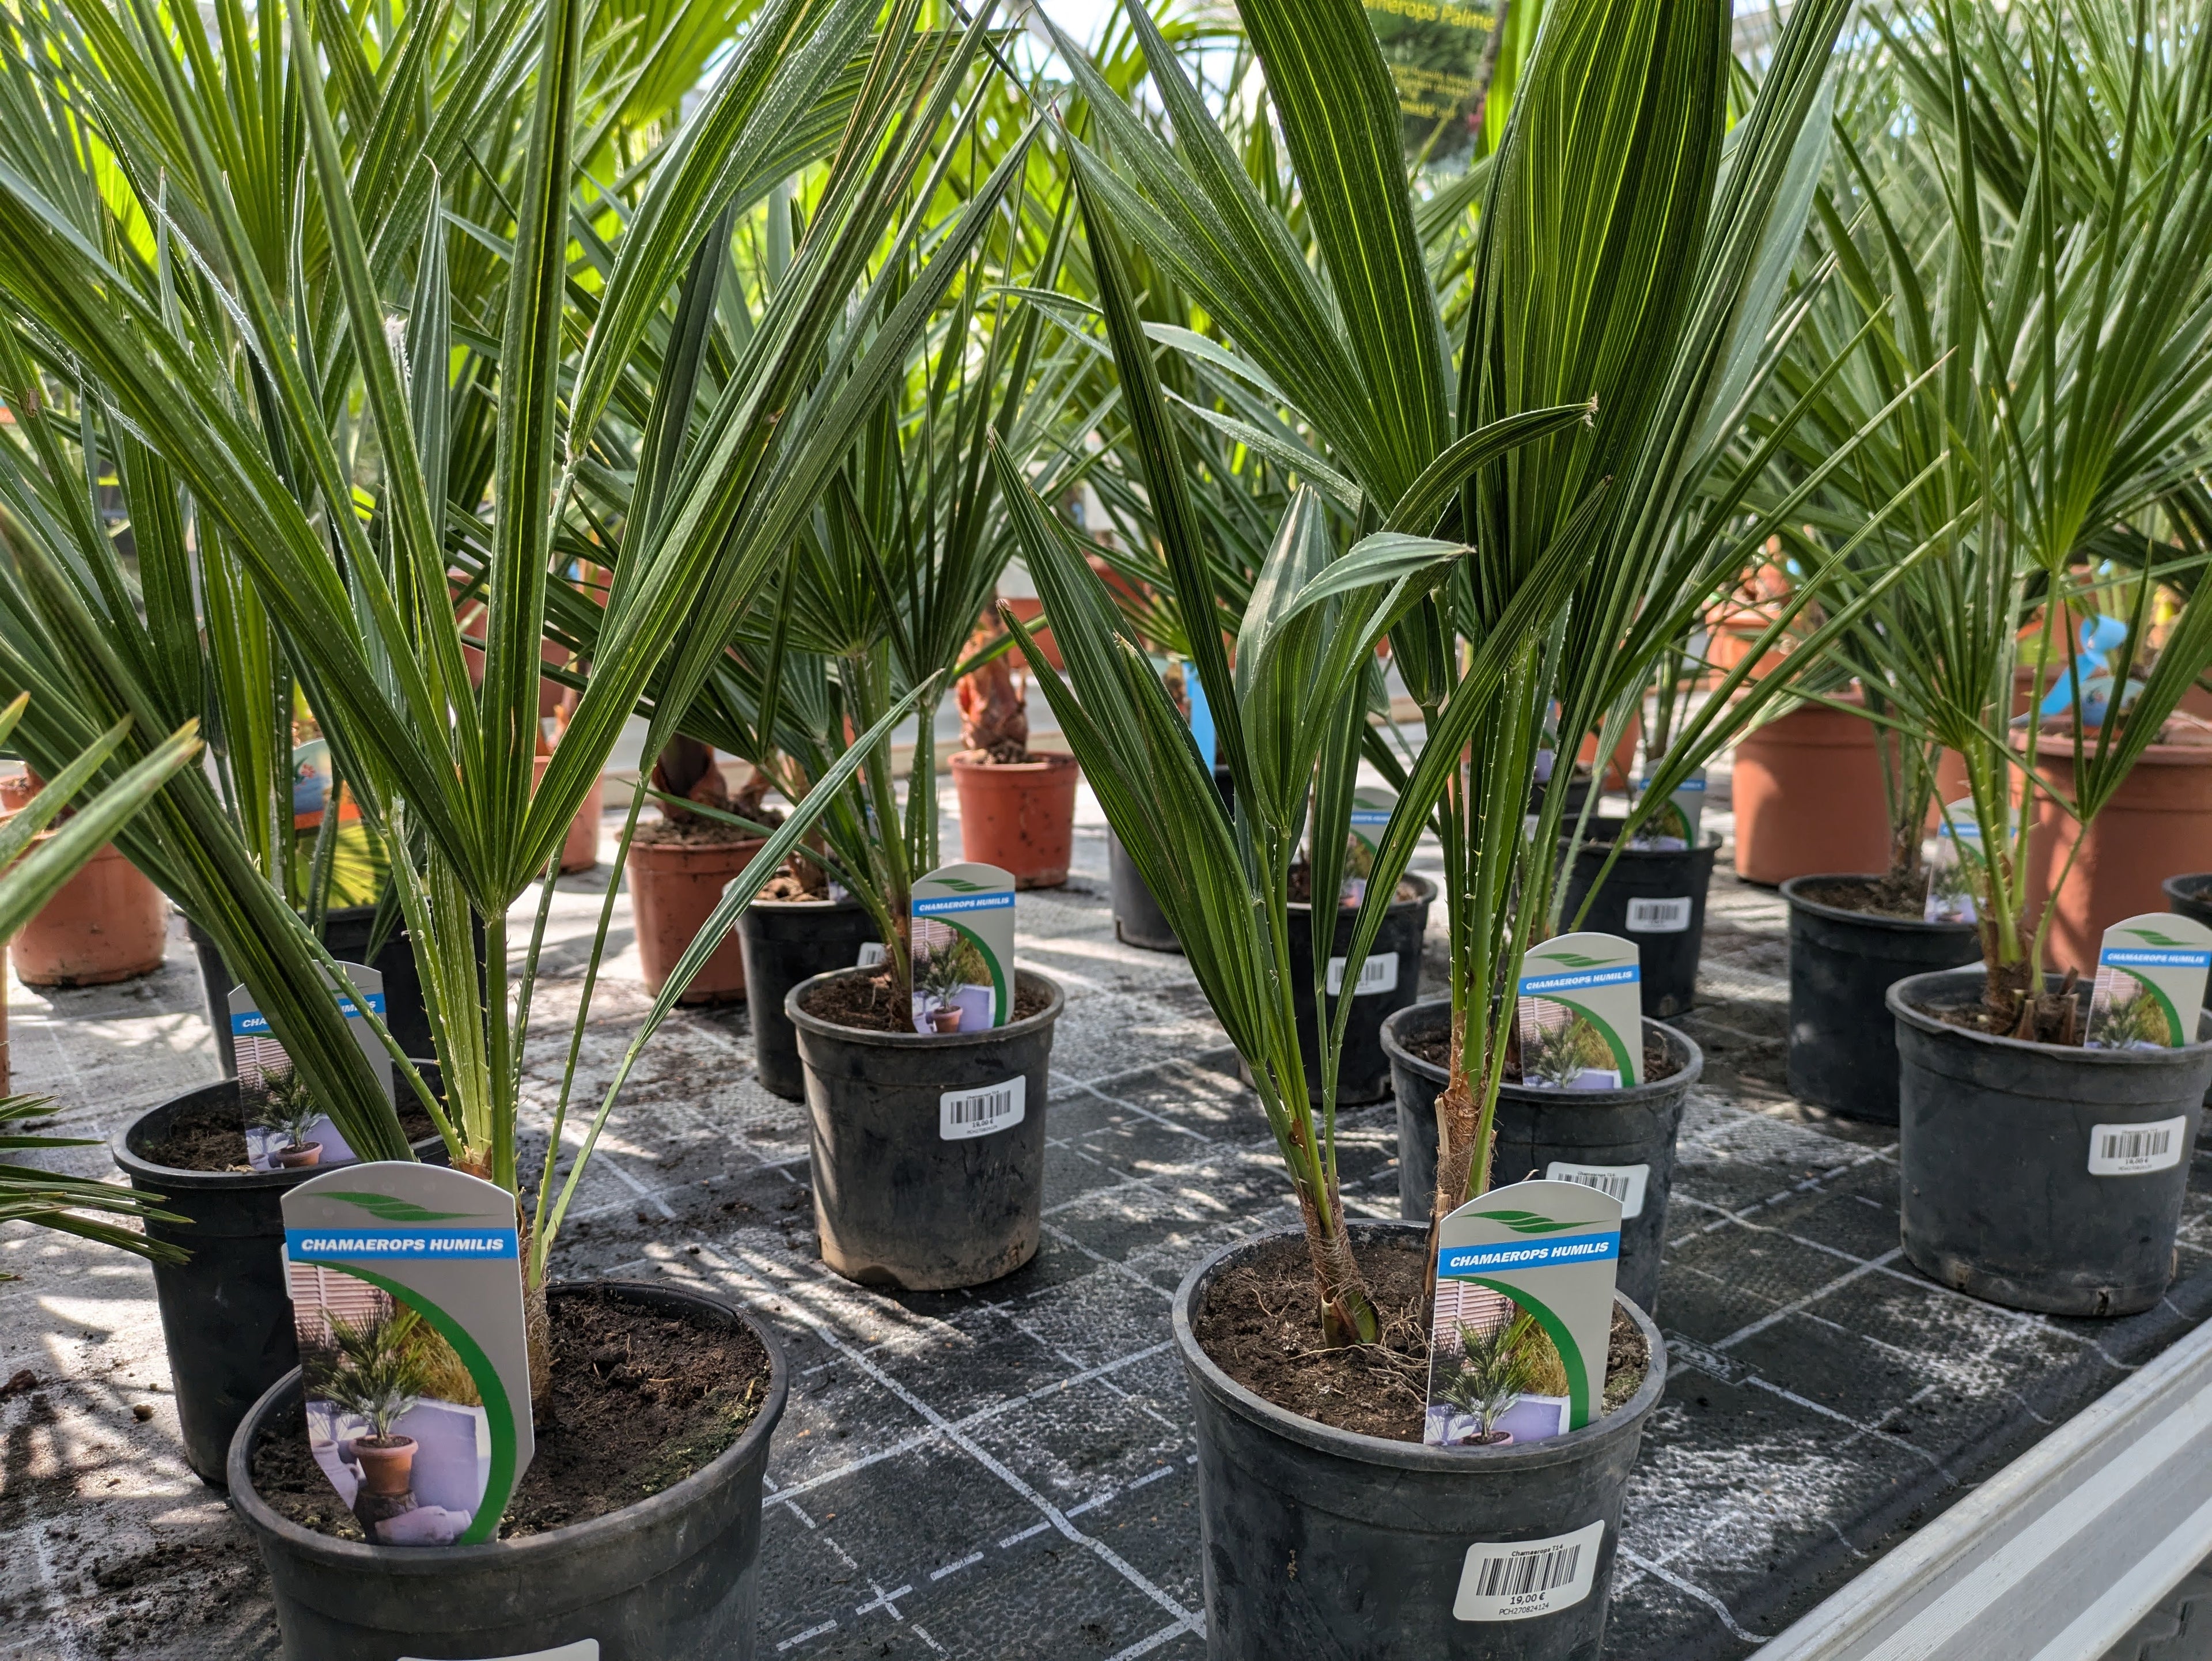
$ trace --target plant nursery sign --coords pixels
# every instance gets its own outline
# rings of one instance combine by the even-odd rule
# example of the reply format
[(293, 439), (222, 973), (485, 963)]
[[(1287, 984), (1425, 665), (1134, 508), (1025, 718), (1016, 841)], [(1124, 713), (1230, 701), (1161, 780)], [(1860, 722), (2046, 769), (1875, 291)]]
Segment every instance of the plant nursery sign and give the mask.
[[(252, 993), (242, 983), (230, 991), (228, 1005), (250, 1165), (259, 1170), (325, 1167), (355, 1162), (357, 1158), (330, 1118), (313, 1102)], [(338, 965), (349, 984), (332, 992), (353, 1035), (387, 1093), (392, 1086), (390, 1056), (361, 1013), (363, 1006), (382, 1018), (386, 1009), (381, 971), (362, 964), (342, 962)]]
[(1928, 887), (1923, 920), (1932, 922), (1978, 922), (1976, 898), (1986, 859), (1980, 827), (1970, 797), (1942, 806), (1933, 847), (1925, 854)]
[(2085, 1047), (2111, 1049), (2175, 1049), (2197, 1041), (2199, 1011), (2203, 1007), (2208, 971), (2212, 970), (2212, 928), (2186, 916), (2154, 912), (2124, 920), (2104, 932), (2094, 981)]
[(924, 1034), (982, 1031), (1007, 1024), (1012, 1017), (1014, 992), (1015, 883), (1010, 872), (987, 864), (962, 862), (939, 867), (913, 885), (909, 927), (915, 1029)]
[(303, 1371), (309, 1451), (371, 1542), (386, 1545), (466, 1545), (489, 1540), (535, 1450), (515, 1200), (495, 1184), (453, 1170), (407, 1162), (372, 1162), (313, 1178), (283, 1196), (287, 1275)]
[(1638, 1085), (1641, 1077), (1640, 952), (1633, 941), (1593, 931), (1561, 936), (1532, 947), (1523, 955), (1517, 989), (1516, 1022), (1522, 1084), (1528, 1087), (1570, 1090), (1616, 1089)]
[[(1663, 805), (1656, 807), (1633, 839), (1636, 846), (1667, 851), (1682, 851), (1697, 846), (1707, 787), (1705, 770), (1698, 768), (1674, 789)], [(1635, 781), (1639, 792), (1648, 788), (1650, 782), (1649, 776)]]
[[(1425, 1443), (1433, 1445), (1495, 1445), (1544, 1439), (1591, 1423), (1601, 1404), (1620, 1245), (1621, 1204), (1602, 1189), (1570, 1181), (1531, 1180), (1492, 1190), (1453, 1211), (1439, 1226)], [(1539, 1393), (1545, 1383), (1564, 1386), (1563, 1394)]]

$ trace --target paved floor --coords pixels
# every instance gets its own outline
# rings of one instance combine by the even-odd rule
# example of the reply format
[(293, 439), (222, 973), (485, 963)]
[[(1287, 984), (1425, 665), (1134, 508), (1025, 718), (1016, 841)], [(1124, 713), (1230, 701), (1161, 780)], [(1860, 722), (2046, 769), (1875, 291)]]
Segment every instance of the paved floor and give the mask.
[[(714, 1287), (764, 1313), (787, 1342), (795, 1385), (775, 1445), (763, 1567), (762, 1653), (793, 1658), (955, 1656), (981, 1661), (1195, 1661), (1203, 1652), (1188, 1404), (1165, 1330), (1168, 1298), (1190, 1263), (1224, 1241), (1291, 1220), (1266, 1125), (1182, 960), (1121, 946), (1110, 928), (1102, 828), (1086, 803), (1073, 882), (1021, 901), (1022, 959), (1069, 989), (1054, 1050), (1045, 1248), (1019, 1275), (969, 1294), (890, 1297), (842, 1282), (815, 1260), (801, 1114), (754, 1083), (743, 1012), (684, 1013), (654, 1042), (615, 1117), (556, 1262), (560, 1274), (660, 1276)], [(1661, 1308), (1675, 1365), (1629, 1495), (1609, 1656), (1736, 1658), (2212, 1309), (2212, 1192), (2192, 1190), (2179, 1281), (2159, 1311), (2101, 1325), (2013, 1315), (1934, 1287), (1898, 1257), (1892, 1138), (1792, 1103), (1780, 1084), (1786, 981), (1780, 902), (1722, 875), (1713, 892), (1699, 1009), (1682, 1022), (1709, 1055), (1685, 1124)], [(264, 1581), (249, 1542), (181, 1463), (149, 1276), (135, 1262), (10, 1226), (2, 1229), (0, 1373), (35, 1378), (0, 1404), (0, 1658), (250, 1658), (277, 1652)], [(136, 985), (49, 997), (10, 987), (19, 1086), (53, 1092), (69, 1126), (102, 1137), (155, 1101), (216, 1074), (196, 971), (179, 937), (163, 972)], [(600, 882), (592, 874), (562, 883), (534, 1032), (529, 1092), (538, 1148)], [(585, 1084), (605, 1081), (644, 1006), (624, 904), (585, 1049)], [(1395, 1132), (1387, 1104), (1347, 1116), (1343, 1165), (1353, 1207), (1376, 1215), (1395, 1211)], [(2208, 1652), (2193, 1581), (2127, 1652), (2170, 1661)], [(105, 1175), (105, 1153), (88, 1149), (70, 1167)], [(1428, 985), (1441, 987), (1439, 944), (1431, 930)]]

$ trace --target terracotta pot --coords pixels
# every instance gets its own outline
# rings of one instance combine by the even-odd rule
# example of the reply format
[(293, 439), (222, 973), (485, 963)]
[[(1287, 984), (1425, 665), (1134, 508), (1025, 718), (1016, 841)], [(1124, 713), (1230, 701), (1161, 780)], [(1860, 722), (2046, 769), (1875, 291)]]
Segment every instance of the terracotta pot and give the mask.
[(276, 1151), (272, 1156), (275, 1165), (281, 1169), (301, 1169), (319, 1165), (322, 1146), (319, 1141), (311, 1141)]
[(28, 986), (74, 987), (110, 983), (143, 976), (161, 968), (166, 951), (167, 903), (159, 890), (112, 844), (102, 848), (15, 936), (10, 951), (18, 977)]
[(412, 1438), (395, 1438), (398, 1446), (372, 1447), (365, 1437), (351, 1439), (348, 1448), (362, 1469), (364, 1488), (368, 1494), (385, 1498), (395, 1498), (409, 1494), (411, 1482), (411, 1466), (418, 1445)]
[(1886, 798), (1875, 727), (1864, 718), (1809, 704), (1753, 730), (1736, 745), (1732, 787), (1738, 876), (1747, 880), (1773, 885), (1801, 875), (1832, 872), (1873, 873), (1887, 869), (1890, 850)]
[[(594, 778), (564, 839), (558, 871), (562, 875), (591, 869), (599, 862), (601, 824), (604, 817), (604, 778)], [(534, 759), (533, 791), (542, 783), (551, 757), (541, 755)]]
[[(1040, 597), (1008, 597), (1003, 602), (1023, 624), (1035, 633), (1043, 612), (1043, 602)], [(1047, 628), (1043, 633), (1036, 636), (1040, 650), (1039, 654), (1054, 670), (1064, 672), (1066, 667), (1054, 635)], [(1017, 648), (1017, 652), (1026, 661), (1028, 658)]]
[[(1615, 748), (1601, 788), (1607, 791), (1628, 790), (1632, 787), (1637, 749), (1643, 733), (1640, 711), (1632, 717)], [(1594, 732), (1585, 736), (1577, 753), (1577, 762), (1585, 768), (1595, 769), (1597, 748), (1601, 733)]]
[[(657, 997), (689, 945), (720, 902), (724, 889), (766, 845), (764, 839), (750, 839), (693, 847), (633, 840), (627, 869), (639, 950), (647, 990)], [(726, 936), (679, 1001), (689, 1005), (742, 1001), (746, 995), (741, 947), (734, 928)]]
[(980, 752), (961, 751), (950, 757), (959, 805), (963, 858), (1011, 871), (1019, 889), (1055, 887), (1066, 881), (1071, 856), (1074, 800), (1079, 769), (1073, 756), (1044, 755), (1027, 763), (999, 765), (980, 757)]
[(958, 1032), (961, 1028), (963, 1012), (957, 1006), (932, 1012), (931, 1021), (933, 1030), (939, 1034)]
[[(2030, 849), (2029, 916), (2039, 915), (2076, 842), (2082, 845), (2057, 898), (2045, 956), (2047, 967), (2093, 972), (2106, 928), (2130, 916), (2166, 910), (2164, 878), (2203, 868), (2212, 842), (2212, 740), (2151, 745), (2087, 830), (2041, 796)], [(2038, 766), (2049, 782), (2070, 797), (2075, 785), (2070, 746), (2053, 750), (2039, 742)]]
[[(1759, 639), (1771, 624), (1773, 619), (1750, 607), (1735, 607), (1714, 615), (1708, 622), (1708, 642), (1705, 656), (1711, 667), (1705, 678), (1713, 685), (1754, 654)], [(1749, 678), (1760, 679), (1780, 666), (1785, 653), (1771, 648), (1759, 656)]]

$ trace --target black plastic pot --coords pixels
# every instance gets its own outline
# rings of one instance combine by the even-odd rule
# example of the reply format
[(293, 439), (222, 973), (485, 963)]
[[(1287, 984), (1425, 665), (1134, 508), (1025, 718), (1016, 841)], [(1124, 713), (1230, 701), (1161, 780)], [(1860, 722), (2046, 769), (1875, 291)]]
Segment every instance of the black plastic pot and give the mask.
[(785, 998), (793, 987), (816, 976), (855, 965), (862, 946), (878, 941), (879, 930), (860, 900), (849, 896), (836, 902), (756, 900), (739, 917), (738, 928), (757, 1075), (763, 1086), (780, 1098), (798, 1101), (805, 1097), (805, 1082), (794, 1028), (784, 1010)]
[[(1938, 1015), (1980, 1002), (1984, 977), (1979, 966), (1905, 979), (1887, 991), (1900, 1056), (1901, 1239), (1906, 1256), (1932, 1278), (1970, 1294), (2017, 1309), (2094, 1317), (2135, 1313), (2154, 1305), (2174, 1273), (2177, 1230), (2205, 1091), (2212, 1082), (2212, 1013), (2200, 1012), (2198, 1043), (2174, 1050), (2092, 1050), (1995, 1037), (1945, 1023)], [(2093, 1174), (2092, 1165), (2134, 1153), (2154, 1156), (2158, 1166), (2133, 1174)]]
[[(1620, 1300), (1650, 1344), (1650, 1363), (1642, 1389), (1619, 1410), (1569, 1435), (1522, 1446), (1443, 1449), (1355, 1434), (1295, 1415), (1234, 1382), (1198, 1346), (1192, 1323), (1219, 1275), (1263, 1245), (1296, 1236), (1288, 1230), (1227, 1246), (1193, 1269), (1176, 1293), (1172, 1318), (1195, 1410), (1207, 1650), (1210, 1661), (1286, 1661), (1287, 1657), (1359, 1661), (1595, 1661), (1602, 1639), (1625, 1488), (1645, 1427), (1665, 1389), (1667, 1352), (1656, 1328), (1631, 1302)], [(1586, 1594), (1569, 1605), (1522, 1619), (1469, 1621), (1454, 1614), (1464, 1585), (1510, 1544), (1554, 1541), (1589, 1530), (1579, 1566), (1595, 1567)], [(1425, 1231), (1410, 1224), (1352, 1223), (1354, 1239), (1372, 1244), (1394, 1237), (1425, 1248)]]
[(1680, 851), (1625, 847), (1580, 923), (1575, 920), (1602, 869), (1624, 820), (1595, 818), (1566, 877), (1564, 927), (1622, 936), (1639, 946), (1642, 1007), (1644, 1015), (1659, 1018), (1687, 1013), (1693, 1006), (1710, 881), (1721, 841), (1717, 834), (1707, 833), (1698, 847)]
[[(385, 1022), (405, 1054), (416, 1056), (432, 1055), (434, 1050), (415, 956), (403, 922), (396, 922), (373, 959), (365, 955), (374, 932), (374, 906), (338, 909), (326, 913), (323, 939), (333, 956), (342, 962), (365, 963), (384, 976)], [(208, 1012), (222, 1068), (227, 1076), (236, 1076), (234, 1037), (230, 1030), (228, 994), (241, 978), (231, 973), (214, 939), (188, 918), (187, 927), (199, 964)], [(480, 982), (485, 951), (480, 921), (475, 927), (475, 944)]]
[[(1562, 1092), (1503, 1084), (1494, 1118), (1493, 1187), (1553, 1174), (1605, 1188), (1625, 1202), (1639, 1202), (1637, 1215), (1624, 1216), (1618, 1287), (1642, 1310), (1656, 1313), (1676, 1139), (1688, 1092), (1703, 1074), (1700, 1047), (1680, 1030), (1646, 1018), (1644, 1035), (1666, 1045), (1671, 1066), (1666, 1076), (1627, 1090)], [(1407, 1047), (1448, 1033), (1451, 1003), (1446, 999), (1418, 1003), (1392, 1017), (1382, 1027), (1382, 1042), (1390, 1061), (1396, 1102), (1401, 1218), (1426, 1224), (1433, 1211), (1437, 1139), (1435, 1103), (1449, 1079), (1446, 1068), (1415, 1055)]]
[(269, 1570), (287, 1661), (398, 1661), (398, 1658), (516, 1657), (596, 1640), (599, 1661), (748, 1661), (755, 1653), (763, 1474), (787, 1392), (787, 1366), (773, 1332), (723, 1300), (672, 1285), (605, 1281), (549, 1287), (552, 1301), (597, 1292), (653, 1308), (705, 1313), (750, 1330), (767, 1349), (772, 1368), (767, 1401), (737, 1442), (701, 1469), (647, 1499), (598, 1518), (520, 1539), (457, 1547), (380, 1547), (333, 1538), (298, 1526), (270, 1509), (250, 1484), (252, 1451), (265, 1428), (297, 1407), (301, 1386), (296, 1368), (260, 1397), (229, 1447), (232, 1503), (255, 1536)]
[[(1409, 873), (1402, 880), (1419, 891), (1417, 899), (1394, 901), (1369, 954), (1362, 983), (1389, 982), (1373, 990), (1355, 991), (1339, 1064), (1338, 1102), (1347, 1106), (1385, 1100), (1391, 1090), (1391, 1064), (1380, 1037), (1384, 1021), (1418, 1001), (1423, 945), (1429, 909), (1437, 894), (1436, 885), (1425, 877)], [(1291, 983), (1300, 1049), (1312, 1101), (1317, 1105), (1322, 1099), (1320, 1050), (1321, 1026), (1312, 992), (1314, 962), (1310, 906), (1293, 903), (1287, 908)], [(1332, 956), (1341, 956), (1349, 952), (1357, 910), (1340, 908), (1337, 913)], [(1249, 1069), (1240, 1061), (1240, 1072), (1249, 1084)]]
[[(834, 1271), (860, 1283), (920, 1291), (958, 1289), (1000, 1278), (1027, 1263), (1040, 1243), (1050, 1050), (1065, 995), (1049, 977), (1020, 970), (1016, 984), (1048, 994), (1048, 1007), (1034, 1016), (985, 1031), (934, 1034), (877, 1032), (836, 1025), (802, 1007), (811, 989), (837, 977), (827, 973), (796, 987), (785, 997), (784, 1012), (796, 1027), (809, 1116), (814, 1208), (823, 1259)], [(1020, 1116), (988, 1114), (977, 1130), (979, 1101), (1018, 1086)]]
[(2212, 928), (2212, 873), (2171, 876), (2163, 880), (2162, 888), (2168, 900), (2170, 912), (2189, 917)]
[[(155, 1263), (152, 1268), (187, 1463), (202, 1481), (221, 1487), (232, 1433), (256, 1400), (298, 1364), (291, 1308), (285, 1283), (281, 1196), (287, 1189), (323, 1173), (319, 1168), (247, 1173), (185, 1170), (155, 1164), (143, 1150), (161, 1140), (177, 1116), (212, 1102), (237, 1108), (239, 1085), (230, 1079), (189, 1092), (149, 1110), (112, 1139), (110, 1152), (134, 1189), (167, 1196), (165, 1208), (192, 1220), (183, 1224), (147, 1221), (151, 1238), (180, 1246), (191, 1254), (184, 1264)], [(442, 1165), (447, 1157), (443, 1141), (434, 1135), (413, 1145), (418, 1159)], [(436, 1084), (435, 1064), (423, 1062), (426, 1081)]]
[(1896, 1024), (1885, 1001), (1887, 988), (1900, 979), (1978, 962), (1982, 948), (1973, 923), (1932, 922), (1833, 907), (1806, 897), (1807, 888), (1850, 884), (1870, 889), (1881, 879), (1865, 875), (1806, 875), (1784, 881), (1780, 891), (1789, 906), (1790, 1019), (1786, 1077), (1792, 1095), (1855, 1120), (1894, 1125), (1899, 1117)]
[(1109, 827), (1108, 841), (1111, 898), (1116, 937), (1124, 943), (1154, 951), (1181, 952), (1181, 944), (1125, 846)]

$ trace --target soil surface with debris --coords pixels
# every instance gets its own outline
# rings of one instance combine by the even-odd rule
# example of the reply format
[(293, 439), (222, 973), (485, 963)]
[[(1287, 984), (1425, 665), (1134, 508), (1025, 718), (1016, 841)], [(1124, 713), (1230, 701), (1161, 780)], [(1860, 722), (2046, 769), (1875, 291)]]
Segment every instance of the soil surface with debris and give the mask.
[[(215, 1100), (184, 1110), (173, 1118), (166, 1135), (145, 1147), (144, 1157), (155, 1164), (175, 1170), (251, 1174), (257, 1171), (250, 1163), (241, 1110), (234, 1101)], [(408, 1099), (398, 1108), (401, 1128), (411, 1143), (436, 1135), (434, 1124), (418, 1100)]]
[[(806, 1013), (839, 1025), (860, 1031), (920, 1036), (914, 1028), (910, 999), (901, 997), (890, 970), (880, 969), (866, 974), (852, 973), (816, 987), (804, 996), (800, 1006)], [(1012, 1021), (1019, 1022), (1042, 1013), (1050, 1004), (1050, 995), (1032, 984), (1018, 983)]]

